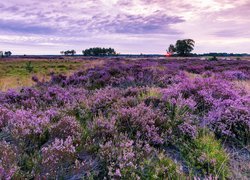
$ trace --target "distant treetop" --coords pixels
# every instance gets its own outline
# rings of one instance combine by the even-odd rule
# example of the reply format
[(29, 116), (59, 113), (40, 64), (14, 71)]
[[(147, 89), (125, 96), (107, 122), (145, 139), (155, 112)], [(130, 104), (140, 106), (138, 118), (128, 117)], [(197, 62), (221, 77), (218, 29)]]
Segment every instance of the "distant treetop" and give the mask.
[(180, 56), (189, 56), (192, 51), (193, 51), (195, 43), (195, 41), (191, 39), (184, 39), (182, 40), (177, 40), (176, 45), (175, 43), (175, 47), (172, 43), (167, 50), (167, 52), (173, 54), (175, 53)]

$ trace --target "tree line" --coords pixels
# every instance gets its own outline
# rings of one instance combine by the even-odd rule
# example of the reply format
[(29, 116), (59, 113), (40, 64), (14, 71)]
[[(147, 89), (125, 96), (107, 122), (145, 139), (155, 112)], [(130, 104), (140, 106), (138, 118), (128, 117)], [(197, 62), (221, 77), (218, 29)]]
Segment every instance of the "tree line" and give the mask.
[[(106, 56), (117, 55), (116, 51), (112, 48), (108, 48), (94, 47), (95, 48), (91, 48), (83, 50), (82, 53), (85, 56)], [(77, 53), (76, 52), (75, 50), (68, 50), (66, 51), (61, 51), (60, 54), (62, 55), (69, 56), (73, 56)]]
[[(194, 50), (195, 41), (192, 39), (185, 39), (181, 40), (177, 40), (175, 44), (176, 45), (170, 44), (170, 45), (167, 50), (167, 55), (171, 56), (175, 55), (176, 56), (190, 56), (192, 51)], [(85, 56), (108, 56), (117, 55), (116, 51), (112, 48), (108, 48), (94, 47), (95, 48), (91, 48), (83, 50), (82, 53)], [(76, 52), (75, 50), (68, 50), (66, 51), (61, 51), (62, 56), (63, 55), (69, 56), (73, 56), (77, 53)]]
[(3, 52), (5, 51), (0, 51), (0, 57), (9, 57), (13, 54), (12, 53), (11, 51), (7, 51)]

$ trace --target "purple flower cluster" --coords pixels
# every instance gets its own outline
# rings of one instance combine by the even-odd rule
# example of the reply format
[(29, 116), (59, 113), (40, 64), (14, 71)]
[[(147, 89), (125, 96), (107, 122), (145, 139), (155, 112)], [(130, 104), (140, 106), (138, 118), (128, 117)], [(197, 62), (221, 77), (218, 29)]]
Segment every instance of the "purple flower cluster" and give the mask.
[(46, 173), (50, 173), (50, 175), (57, 175), (58, 172), (60, 172), (60, 167), (67, 163), (71, 164), (75, 158), (74, 157), (76, 154), (76, 147), (73, 143), (73, 139), (69, 136), (68, 138), (64, 140), (62, 139), (57, 139), (57, 137), (53, 143), (47, 147), (43, 147), (41, 150), (42, 156), (42, 165), (44, 165), (44, 169)]
[(246, 97), (235, 100), (229, 100), (221, 102), (215, 105), (211, 111), (209, 112), (205, 118), (205, 123), (210, 127), (218, 134), (222, 136), (230, 137), (235, 139), (246, 144), (249, 144), (250, 136), (250, 99), (249, 97)]
[(30, 111), (20, 110), (15, 111), (17, 112), (13, 112), (13, 114), (11, 118), (8, 121), (7, 129), (15, 138), (20, 139), (26, 138), (32, 136), (37, 136), (43, 133), (46, 128), (47, 127), (48, 127), (49, 122), (49, 118), (41, 114), (34, 114)]

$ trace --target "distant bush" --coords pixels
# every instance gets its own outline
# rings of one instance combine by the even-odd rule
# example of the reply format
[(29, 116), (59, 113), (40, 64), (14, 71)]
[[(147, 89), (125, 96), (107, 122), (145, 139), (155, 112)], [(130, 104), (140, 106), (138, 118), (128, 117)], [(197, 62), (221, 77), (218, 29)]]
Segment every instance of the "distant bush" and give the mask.
[(93, 48), (90, 48), (82, 51), (84, 56), (108, 56), (115, 55), (117, 54), (115, 50), (111, 48), (104, 48), (97, 47)]

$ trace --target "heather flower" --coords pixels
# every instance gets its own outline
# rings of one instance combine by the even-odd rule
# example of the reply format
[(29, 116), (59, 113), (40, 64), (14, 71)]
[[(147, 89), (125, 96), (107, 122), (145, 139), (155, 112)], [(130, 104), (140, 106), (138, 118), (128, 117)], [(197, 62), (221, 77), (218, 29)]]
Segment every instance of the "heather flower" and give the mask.
[(183, 122), (185, 123), (179, 125), (178, 128), (181, 136), (182, 135), (189, 137), (193, 139), (197, 136), (197, 130), (196, 126), (190, 124), (186, 122)]
[(248, 80), (250, 77), (248, 75), (241, 71), (237, 70), (233, 71), (229, 70), (230, 71), (225, 71), (222, 73), (222, 77), (227, 79), (230, 80)]
[(68, 138), (70, 135), (73, 140), (80, 140), (81, 136), (81, 131), (82, 133), (81, 127), (78, 121), (76, 121), (76, 119), (72, 117), (66, 116), (61, 119), (56, 123), (49, 128), (49, 131), (51, 135), (51, 137), (55, 138), (64, 139)]
[(102, 138), (106, 138), (113, 137), (113, 136), (116, 131), (116, 125), (117, 117), (113, 116), (108, 118), (106, 118), (102, 115), (97, 116), (99, 117), (94, 118), (93, 123), (92, 121), (90, 129), (93, 131), (94, 135), (95, 138), (99, 137)]
[(89, 102), (88, 107), (89, 105), (93, 113), (97, 114), (98, 112), (107, 113), (110, 109), (113, 104), (121, 97), (121, 93), (119, 89), (108, 87), (107, 88), (96, 91), (90, 98), (88, 102)]
[(123, 170), (127, 168), (134, 169), (136, 169), (138, 163), (144, 159), (142, 158), (148, 155), (150, 155), (144, 150), (146, 146), (149, 151), (149, 149), (148, 145), (144, 145), (139, 141), (135, 141), (131, 140), (125, 135), (120, 135), (115, 137), (113, 141), (109, 141), (104, 144), (103, 143), (100, 147), (100, 157), (107, 165), (108, 174), (112, 179), (112, 177), (123, 176), (123, 175), (120, 170)]
[(207, 125), (219, 135), (234, 138), (244, 143), (249, 143), (250, 135), (250, 110), (249, 112), (250, 106), (250, 100), (247, 96), (246, 98), (242, 98), (237, 100), (230, 100), (221, 102), (217, 104), (214, 107), (208, 114), (204, 119), (206, 125)]
[(41, 150), (42, 156), (42, 163), (44, 171), (50, 173), (50, 175), (56, 175), (60, 170), (60, 168), (66, 167), (74, 163), (76, 159), (76, 145), (73, 144), (73, 140), (70, 136), (65, 140), (56, 138), (52, 144), (47, 147), (43, 147)]
[(17, 110), (13, 115), (11, 119), (9, 119), (7, 130), (8, 128), (15, 138), (23, 138), (28, 137), (32, 135), (39, 135), (43, 133), (44, 131), (48, 126), (50, 121), (48, 117), (39, 114), (35, 114), (34, 112), (22, 110)]
[(139, 104), (138, 106), (130, 108), (123, 108), (119, 109), (118, 116), (119, 119), (117, 123), (118, 123), (118, 130), (123, 132), (127, 132), (129, 134), (133, 137), (134, 135), (134, 138), (139, 131), (141, 135), (141, 137), (140, 138), (149, 140), (152, 143), (158, 144), (162, 144), (163, 142), (163, 138), (162, 140), (159, 130), (160, 129), (156, 126), (162, 121), (161, 114), (158, 114), (158, 112), (156, 112), (150, 107), (145, 106), (145, 104)]

